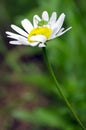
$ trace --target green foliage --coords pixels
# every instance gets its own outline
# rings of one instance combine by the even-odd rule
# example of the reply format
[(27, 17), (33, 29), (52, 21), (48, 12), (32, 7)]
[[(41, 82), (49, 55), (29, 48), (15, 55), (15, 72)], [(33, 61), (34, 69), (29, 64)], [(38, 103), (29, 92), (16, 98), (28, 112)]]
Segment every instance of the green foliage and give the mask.
[[(47, 10), (50, 16), (53, 11), (57, 11), (58, 17), (63, 11), (66, 15), (64, 26), (65, 28), (68, 26), (72, 26), (72, 29), (61, 37), (55, 39), (51, 41), (47, 42), (47, 51), (49, 59), (51, 63), (56, 76), (66, 96), (69, 100), (79, 116), (83, 123), (86, 124), (86, 65), (86, 42), (85, 44), (86, 38), (86, 14), (85, 1), (64, 0), (23, 0), (25, 1), (17, 0), (18, 1), (12, 0), (1, 0), (0, 3), (1, 10), (0, 15), (0, 56), (0, 89), (1, 93), (2, 93), (0, 97), (2, 102), (0, 110), (1, 116), (5, 115), (7, 118), (5, 118), (5, 122), (2, 127), (0, 126), (2, 130), (7, 130), (7, 126), (11, 126), (14, 120), (15, 119), (19, 121), (23, 121), (31, 123), (35, 125), (32, 129), (38, 130), (42, 130), (44, 126), (45, 127), (50, 130), (58, 129), (65, 130), (80, 130), (80, 128), (74, 119), (70, 115), (67, 109), (63, 103), (48, 72), (46, 65), (43, 60), (42, 51), (40, 48), (33, 48), (25, 46), (13, 46), (8, 44), (8, 38), (6, 38), (5, 31), (10, 29), (10, 23), (14, 23), (20, 26), (21, 19), (28, 18), (31, 22), (34, 15), (37, 14), (41, 16), (42, 11)], [(27, 107), (26, 108), (27, 104), (31, 104), (33, 109)], [(19, 96), (16, 98), (17, 90)], [(4, 106), (3, 101), (7, 103)], [(43, 99), (39, 98), (43, 95)], [(44, 20), (43, 23), (38, 24), (44, 24)], [(7, 120), (9, 116), (9, 121)], [(0, 119), (3, 121), (3, 118)], [(42, 101), (47, 100), (44, 102)]]
[(42, 26), (48, 24), (48, 22), (44, 20), (38, 22), (38, 26)]

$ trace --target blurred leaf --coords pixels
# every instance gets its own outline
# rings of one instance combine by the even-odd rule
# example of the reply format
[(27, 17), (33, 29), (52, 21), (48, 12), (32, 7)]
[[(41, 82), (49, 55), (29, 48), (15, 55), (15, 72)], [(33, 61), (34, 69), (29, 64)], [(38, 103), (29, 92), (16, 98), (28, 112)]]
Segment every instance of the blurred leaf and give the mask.
[(29, 111), (25, 110), (18, 110), (20, 111), (17, 110), (13, 111), (12, 114), (14, 117), (18, 119), (27, 121), (33, 123), (44, 126), (49, 125), (47, 126), (57, 127), (58, 128), (61, 122), (63, 122), (61, 126), (62, 128), (64, 125), (66, 123), (61, 120), (63, 119), (59, 117), (59, 119), (57, 114), (56, 116), (56, 113), (52, 110), (51, 110), (44, 108), (36, 108), (35, 110), (31, 111), (27, 110)]

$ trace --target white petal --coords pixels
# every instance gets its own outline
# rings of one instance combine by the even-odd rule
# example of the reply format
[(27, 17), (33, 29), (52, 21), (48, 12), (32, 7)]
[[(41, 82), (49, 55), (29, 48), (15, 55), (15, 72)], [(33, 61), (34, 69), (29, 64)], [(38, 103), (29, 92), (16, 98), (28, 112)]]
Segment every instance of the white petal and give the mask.
[(8, 43), (15, 45), (26, 45), (33, 46), (34, 47), (38, 45), (38, 42), (31, 43), (29, 44), (28, 42), (28, 44), (24, 41), (11, 41)]
[(20, 35), (10, 32), (7, 32), (5, 33), (9, 35), (6, 37), (12, 38), (18, 40), (16, 41), (10, 41), (10, 44), (21, 45), (26, 45), (33, 46), (37, 46), (39, 42), (31, 42), (31, 43), (27, 40), (28, 39)]
[(38, 45), (39, 42), (30, 42), (26, 40), (22, 39), (18, 40), (23, 44), (21, 45), (26, 45), (33, 46), (33, 47)]
[(8, 43), (15, 45), (20, 45), (22, 44), (18, 41), (11, 41)]
[(10, 32), (7, 32), (5, 33), (9, 35), (7, 37), (19, 40), (19, 39), (23, 38), (22, 39), (26, 40), (28, 39), (20, 35)]
[(57, 35), (55, 36), (57, 37), (61, 36), (63, 34), (72, 28), (73, 27), (69, 27), (69, 28), (62, 32), (63, 31), (59, 31)]
[(56, 28), (52, 30), (52, 33), (49, 39), (49, 40), (54, 38), (57, 31), (57, 28)]
[(26, 45), (30, 44), (27, 39), (27, 38), (24, 37), (20, 35), (10, 32), (7, 32), (5, 33), (9, 35), (7, 37), (18, 40), (19, 42), (20, 43)]
[[(56, 27), (52, 32), (51, 36), (50, 36), (49, 40), (55, 38), (56, 37), (57, 29)], [(64, 29), (65, 28), (61, 28), (59, 32), (57, 33), (61, 33)]]
[(40, 43), (38, 46), (40, 48), (45, 47), (47, 46), (43, 43)]
[(42, 19), (46, 21), (50, 20), (49, 19), (49, 16), (47, 11), (44, 11), (42, 14)]
[(33, 47), (37, 46), (39, 43), (40, 42), (31, 42), (29, 45)]
[(41, 21), (40, 17), (37, 15), (36, 14), (33, 18), (33, 24), (35, 28), (38, 26), (38, 22)]
[(29, 33), (33, 28), (33, 27), (31, 23), (28, 19), (23, 19), (25, 20), (21, 21), (22, 25), (27, 32)]
[(23, 45), (30, 45), (30, 43), (28, 41), (21, 39), (16, 42), (12, 41), (11, 43), (11, 41), (8, 43), (12, 44)]
[(17, 40), (19, 41), (12, 41), (8, 42), (11, 44), (18, 45), (31, 45), (27, 42), (22, 40)]
[(58, 31), (60, 32), (58, 32), (54, 35), (57, 35), (61, 33), (62, 33), (62, 31), (66, 28), (62, 28)]
[(54, 24), (56, 21), (57, 16), (56, 12), (53, 12), (50, 18), (49, 23), (50, 24)]
[(58, 33), (60, 33), (66, 28), (61, 28)]
[(14, 36), (22, 36), (8, 31), (6, 31), (6, 34), (10, 35), (9, 36), (13, 35)]
[(54, 25), (52, 29), (57, 28), (57, 33), (61, 28), (62, 26), (64, 21), (65, 15), (66, 14), (62, 13)]
[(31, 40), (43, 43), (46, 41), (46, 37), (42, 35), (35, 35), (37, 36), (33, 36), (30, 38)]
[(23, 30), (17, 26), (15, 25), (11, 25), (12, 29), (13, 29), (18, 33), (26, 37), (28, 37), (28, 34)]
[(30, 42), (28, 40), (21, 37), (19, 40), (22, 44), (23, 45), (30, 45)]

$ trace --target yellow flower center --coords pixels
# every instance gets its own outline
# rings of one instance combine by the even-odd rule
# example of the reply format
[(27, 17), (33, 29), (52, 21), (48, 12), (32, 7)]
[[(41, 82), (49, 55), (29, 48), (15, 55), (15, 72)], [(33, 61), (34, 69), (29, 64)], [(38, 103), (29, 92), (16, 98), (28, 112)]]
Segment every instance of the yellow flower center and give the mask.
[(46, 27), (37, 27), (39, 28), (35, 28), (32, 30), (31, 31), (28, 36), (28, 41), (31, 42), (37, 42), (35, 41), (30, 39), (32, 36), (41, 35), (45, 36), (47, 40), (50, 36), (52, 31), (50, 28)]

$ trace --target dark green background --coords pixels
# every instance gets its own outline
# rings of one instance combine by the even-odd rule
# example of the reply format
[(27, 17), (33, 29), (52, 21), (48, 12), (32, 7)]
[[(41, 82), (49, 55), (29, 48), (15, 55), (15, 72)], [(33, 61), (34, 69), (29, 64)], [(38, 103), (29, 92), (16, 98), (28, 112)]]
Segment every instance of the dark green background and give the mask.
[(15, 24), (21, 27), (20, 21), (27, 17), (32, 23), (33, 15), (37, 14), (41, 16), (42, 11), (47, 10), (50, 16), (53, 11), (57, 11), (58, 17), (63, 11), (66, 15), (65, 21), (64, 23), (64, 27), (72, 26), (72, 29), (60, 37), (53, 40), (47, 43), (47, 51), (49, 59), (51, 63), (56, 76), (66, 96), (76, 111), (83, 123), (86, 124), (86, 1), (84, 0), (24, 0), (0, 0), (0, 129), (3, 130), (81, 130), (81, 129), (75, 120), (70, 113), (59, 95), (51, 78), (49, 74), (45, 63), (43, 58), (42, 49), (37, 47), (33, 48), (28, 46), (15, 46), (8, 44), (9, 40), (6, 36), (5, 31), (12, 31), (9, 24)]

